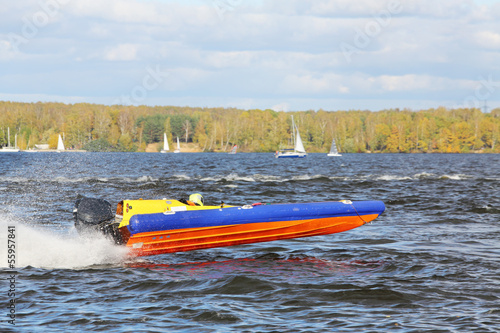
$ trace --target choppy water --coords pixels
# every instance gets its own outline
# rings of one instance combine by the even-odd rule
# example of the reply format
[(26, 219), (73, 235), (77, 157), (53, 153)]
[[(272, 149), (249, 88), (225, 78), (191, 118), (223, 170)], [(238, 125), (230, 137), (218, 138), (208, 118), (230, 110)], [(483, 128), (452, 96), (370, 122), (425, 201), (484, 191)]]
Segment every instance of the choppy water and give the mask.
[[(304, 160), (276, 160), (272, 154), (247, 154), (41, 153), (0, 154), (0, 267), (1, 332), (66, 332), (71, 331), (162, 332), (385, 332), (394, 330), (402, 332), (500, 332), (500, 155), (435, 155), (347, 154), (338, 158), (329, 158), (324, 154), (311, 154)], [(124, 251), (102, 239), (81, 239), (72, 226), (72, 205), (78, 193), (105, 198), (115, 204), (123, 198), (183, 198), (194, 192), (202, 192), (207, 202), (238, 204), (261, 202), (304, 202), (347, 199), (356, 200), (384, 200), (388, 210), (371, 224), (347, 232), (334, 235), (129, 259)], [(16, 226), (16, 326), (7, 323), (10, 271), (7, 267), (7, 237), (10, 224)]]

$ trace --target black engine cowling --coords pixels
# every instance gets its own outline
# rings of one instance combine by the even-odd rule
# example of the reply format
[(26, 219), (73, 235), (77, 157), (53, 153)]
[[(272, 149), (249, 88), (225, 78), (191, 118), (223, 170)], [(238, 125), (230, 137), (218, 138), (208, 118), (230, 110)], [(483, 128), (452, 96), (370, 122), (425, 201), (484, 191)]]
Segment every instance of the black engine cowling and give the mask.
[(122, 238), (120, 233), (117, 229), (117, 224), (114, 223), (115, 217), (111, 204), (107, 201), (103, 199), (84, 197), (79, 197), (75, 203), (73, 212), (75, 223), (75, 227), (80, 234), (86, 234), (98, 232), (112, 237), (116, 244), (122, 244)]

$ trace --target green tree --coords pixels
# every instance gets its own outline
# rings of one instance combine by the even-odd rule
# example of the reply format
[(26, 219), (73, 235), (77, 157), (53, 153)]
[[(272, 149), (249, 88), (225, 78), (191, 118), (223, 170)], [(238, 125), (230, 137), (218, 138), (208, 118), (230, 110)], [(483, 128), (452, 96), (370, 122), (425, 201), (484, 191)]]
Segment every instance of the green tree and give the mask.
[(137, 126), (142, 127), (142, 137), (145, 143), (149, 144), (150, 143), (161, 142), (159, 141), (163, 140), (164, 127), (166, 116), (158, 114), (150, 116), (138, 118), (137, 122)]

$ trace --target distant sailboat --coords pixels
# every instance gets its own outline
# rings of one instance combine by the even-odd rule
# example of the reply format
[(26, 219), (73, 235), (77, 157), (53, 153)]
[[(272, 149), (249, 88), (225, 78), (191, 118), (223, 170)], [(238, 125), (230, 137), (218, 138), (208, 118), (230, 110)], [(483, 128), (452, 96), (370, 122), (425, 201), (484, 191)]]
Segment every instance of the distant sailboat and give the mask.
[(180, 146), (179, 139), (177, 136), (177, 147), (174, 151), (174, 153), (180, 153)]
[(27, 145), (26, 150), (23, 151), (26, 152), (30, 152), (28, 153), (36, 152), (38, 151), (33, 148), (30, 148), (30, 139), (28, 139), (28, 141)]
[(161, 153), (167, 153), (165, 152), (169, 151), (169, 145), (167, 140), (167, 136), (165, 132), (164, 134), (164, 145), (162, 151), (161, 149)]
[(236, 154), (238, 148), (239, 147), (235, 144), (229, 153), (230, 154)]
[(15, 146), (13, 147), (11, 147), (10, 142), (10, 128), (8, 128), (8, 132), (7, 136), (8, 140), (8, 146), (6, 147), (2, 147), (2, 150), (1, 148), (0, 152), (20, 152), (20, 150), (17, 146), (17, 133), (15, 136)]
[(282, 149), (276, 152), (275, 157), (278, 158), (303, 158), (307, 156), (307, 154), (303, 145), (298, 129), (295, 124), (292, 115), (292, 138), (294, 138), (294, 148), (292, 149)]
[(334, 138), (331, 145), (330, 152), (326, 155), (329, 156), (341, 156), (343, 155), (339, 154), (335, 140)]
[(65, 150), (64, 143), (63, 143), (61, 135), (59, 135), (58, 140), (57, 151), (60, 152), (64, 151)]

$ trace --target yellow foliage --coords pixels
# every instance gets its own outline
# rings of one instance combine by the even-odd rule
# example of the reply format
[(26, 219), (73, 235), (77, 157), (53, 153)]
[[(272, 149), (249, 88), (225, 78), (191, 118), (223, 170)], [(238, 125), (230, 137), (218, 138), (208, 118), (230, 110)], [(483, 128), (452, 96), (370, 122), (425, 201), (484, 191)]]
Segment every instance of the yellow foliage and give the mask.
[[(23, 149), (36, 143), (48, 143), (53, 150), (57, 147), (58, 133), (65, 133), (65, 146), (80, 149), (93, 140), (102, 139), (118, 149), (145, 151), (146, 139), (143, 126), (138, 120), (142, 117), (161, 116), (160, 132), (164, 129), (171, 144), (176, 136), (182, 137), (183, 141), (197, 143), (201, 151), (227, 151), (233, 144), (238, 144), (240, 151), (273, 152), (281, 146), (287, 146), (291, 136), (291, 114), (299, 128), (303, 143), (308, 152), (327, 152), (333, 138), (344, 152), (362, 152), (368, 150), (378, 152), (470, 152), (475, 151), (500, 152), (500, 108), (486, 114), (477, 109), (448, 109), (443, 107), (417, 111), (395, 109), (375, 112), (365, 111), (317, 111), (277, 112), (270, 110), (240, 110), (233, 108), (212, 108), (161, 106), (111, 106), (82, 103), (69, 105), (61, 103), (28, 103), (0, 102), (0, 143), (6, 145), (6, 130), (10, 127), (11, 139), (18, 134), (18, 145)], [(192, 120), (192, 126), (183, 131), (175, 128), (173, 120), (176, 115)], [(158, 143), (158, 134), (153, 141), (147, 143)]]

